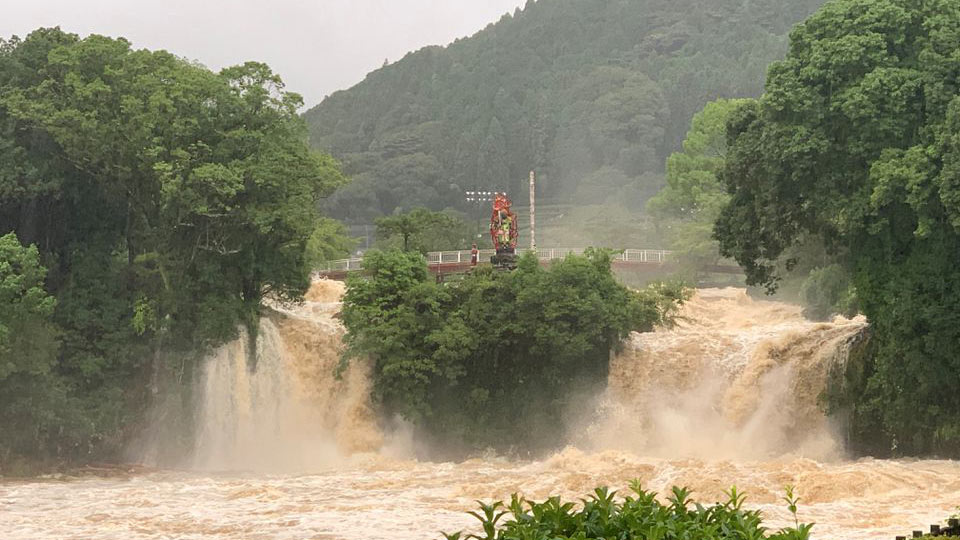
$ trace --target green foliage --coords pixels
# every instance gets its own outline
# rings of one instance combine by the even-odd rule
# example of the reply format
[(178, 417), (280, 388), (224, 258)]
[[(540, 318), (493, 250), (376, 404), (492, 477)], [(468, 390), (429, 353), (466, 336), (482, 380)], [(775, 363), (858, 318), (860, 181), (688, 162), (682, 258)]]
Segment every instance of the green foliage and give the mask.
[(307, 241), (306, 248), (306, 256), (308, 268), (317, 268), (324, 262), (348, 257), (356, 245), (356, 241), (350, 238), (346, 229), (341, 222), (328, 218), (320, 218), (317, 222)]
[[(746, 539), (807, 540), (813, 524), (800, 524), (797, 518), (797, 498), (789, 486), (785, 499), (795, 520), (795, 527), (768, 534), (759, 511), (742, 508), (745, 497), (734, 487), (729, 490), (727, 503), (706, 506), (692, 502), (688, 489), (673, 487), (665, 505), (658, 500), (655, 493), (642, 489), (638, 480), (631, 484), (632, 493), (621, 500), (605, 487), (598, 488), (577, 504), (562, 501), (559, 497), (552, 497), (543, 502), (533, 502), (514, 494), (509, 505), (499, 502), (487, 504), (478, 501), (480, 512), (469, 512), (480, 522), (483, 533), (465, 537), (480, 540), (604, 540), (614, 538), (640, 538), (666, 540), (695, 539), (701, 540)], [(463, 533), (443, 534), (449, 540), (459, 540)]]
[(433, 251), (466, 249), (470, 247), (473, 235), (463, 218), (451, 212), (434, 212), (421, 207), (406, 213), (397, 213), (391, 216), (376, 219), (378, 242), (379, 247), (393, 247), (408, 251), (418, 251), (422, 253)]
[[(895, 452), (960, 454), (960, 394), (956, 390), (960, 366), (954, 347), (960, 340), (960, 230), (957, 162), (960, 158), (960, 72), (960, 6), (950, 1), (911, 2), (904, 0), (834, 0), (793, 31), (788, 57), (770, 68), (765, 97), (741, 106), (730, 118), (728, 158), (722, 177), (732, 197), (715, 227), (724, 254), (738, 259), (751, 282), (776, 288), (783, 258), (804, 238), (817, 237), (829, 251), (841, 254), (862, 308), (874, 327), (876, 355), (867, 368), (867, 383), (854, 387), (852, 431)], [(828, 300), (844, 293), (828, 291), (822, 296)], [(825, 292), (814, 283), (815, 295)]]
[(678, 304), (686, 298), (686, 291), (678, 285), (659, 285), (635, 293), (617, 284), (610, 270), (610, 254), (592, 250), (582, 257), (572, 256), (545, 269), (529, 254), (521, 258), (517, 270), (506, 274), (485, 266), (451, 286), (438, 285), (429, 278), (423, 257), (411, 252), (370, 253), (364, 262), (369, 278), (351, 278), (344, 301), (343, 320), (349, 332), (346, 337), (347, 355), (369, 357), (375, 362), (375, 392), (388, 412), (400, 413), (454, 451), (460, 446), (537, 451), (552, 448), (563, 442), (563, 413), (580, 403), (578, 392), (589, 392), (605, 384), (611, 352), (630, 331), (649, 331), (658, 325), (669, 324)]
[[(717, 178), (717, 173), (724, 165), (727, 151), (726, 124), (730, 114), (748, 100), (722, 99), (708, 104), (694, 116), (691, 127), (683, 144), (683, 151), (672, 154), (667, 161), (667, 184), (660, 193), (649, 202), (648, 206), (655, 215), (691, 221), (714, 220), (728, 199), (723, 186)], [(699, 217), (705, 214), (707, 219)]]
[[(76, 403), (70, 407), (82, 420), (74, 428), (59, 426), (64, 443), (45, 449), (57, 457), (75, 457), (119, 448), (126, 428), (136, 419), (167, 358), (195, 354), (236, 335), (239, 322), (254, 326), (265, 294), (285, 301), (299, 298), (308, 286), (307, 240), (317, 232), (318, 202), (344, 181), (336, 161), (308, 150), (304, 123), (297, 114), (302, 99), (284, 90), (282, 80), (262, 63), (248, 63), (215, 73), (163, 51), (134, 50), (126, 40), (93, 35), (85, 39), (54, 29), (40, 29), (25, 38), (0, 42), (0, 235), (13, 231), (26, 244), (35, 245), (40, 259), (48, 267), (47, 290), (57, 301), (51, 319), (59, 326), (62, 346), (52, 372)], [(22, 339), (44, 341), (44, 332), (37, 330)], [(24, 354), (32, 348), (19, 343), (15, 354)], [(33, 396), (25, 393), (19, 397), (25, 405)]]
[(43, 288), (47, 270), (40, 265), (38, 251), (35, 246), (23, 247), (13, 233), (0, 237), (0, 426), (0, 463), (9, 462), (11, 455), (23, 455), (38, 447), (50, 444), (50, 436), (56, 432), (58, 410), (63, 400), (63, 389), (51, 374), (56, 362), (58, 347), (58, 331), (51, 321), (56, 302)]
[(0, 382), (18, 373), (37, 375), (47, 373), (54, 360), (57, 347), (56, 331), (50, 322), (56, 302), (43, 288), (47, 270), (40, 265), (38, 252), (35, 246), (24, 248), (13, 233), (0, 237), (0, 318)]
[(802, 285), (800, 291), (800, 296), (805, 306), (804, 315), (812, 320), (826, 320), (837, 314), (847, 317), (853, 317), (858, 313), (859, 307), (854, 286), (847, 270), (838, 264), (835, 264), (812, 270)]
[(683, 144), (683, 151), (672, 154), (667, 160), (666, 173), (667, 185), (649, 201), (647, 206), (652, 215), (658, 218), (658, 225), (669, 230), (668, 236), (670, 243), (667, 247), (675, 251), (680, 259), (695, 269), (707, 264), (715, 264), (719, 258), (719, 247), (712, 236), (713, 224), (730, 198), (716, 175), (724, 166), (727, 149), (726, 123), (733, 111), (746, 101), (722, 99), (707, 104), (705, 108), (694, 116), (691, 128)]
[(641, 211), (643, 203), (662, 185), (664, 159), (678, 148), (694, 114), (716, 97), (759, 96), (767, 65), (784, 54), (787, 30), (819, 7), (824, 0), (782, 0), (746, 3), (734, 0), (621, 1), (593, 0), (551, 0), (531, 3), (473, 36), (444, 47), (427, 47), (376, 71), (352, 89), (335, 93), (305, 114), (313, 144), (341, 158), (355, 182), (333, 196), (328, 207), (341, 218), (367, 224), (376, 217), (420, 206), (436, 210), (451, 207), (469, 210), (462, 198), (464, 189), (501, 190), (516, 196), (524, 194), (528, 170), (537, 169), (541, 202), (603, 204)]

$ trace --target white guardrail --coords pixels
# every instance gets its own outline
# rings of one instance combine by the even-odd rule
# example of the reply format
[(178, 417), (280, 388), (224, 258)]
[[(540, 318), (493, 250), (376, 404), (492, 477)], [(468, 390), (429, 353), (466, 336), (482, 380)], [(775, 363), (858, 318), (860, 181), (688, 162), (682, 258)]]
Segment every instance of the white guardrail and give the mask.
[[(671, 252), (662, 250), (632, 249), (627, 249), (613, 255), (613, 261), (618, 262), (660, 264), (668, 262)], [(428, 265), (451, 264), (462, 264), (471, 262), (471, 250), (431, 252), (426, 255)], [(351, 258), (339, 260), (330, 261), (317, 270), (319, 272), (354, 271), (362, 269), (363, 258)], [(537, 255), (540, 260), (546, 261), (563, 259), (569, 254), (575, 254), (582, 255), (585, 250), (581, 248), (537, 248)], [(492, 250), (480, 250), (478, 259), (479, 263), (487, 263), (496, 252)], [(531, 251), (528, 249), (517, 249), (519, 255)]]

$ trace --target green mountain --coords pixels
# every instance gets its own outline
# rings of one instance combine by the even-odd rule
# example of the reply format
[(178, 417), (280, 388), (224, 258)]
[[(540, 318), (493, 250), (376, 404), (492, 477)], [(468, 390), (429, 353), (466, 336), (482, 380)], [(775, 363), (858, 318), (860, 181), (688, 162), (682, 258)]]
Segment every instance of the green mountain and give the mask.
[(539, 196), (545, 203), (586, 205), (615, 203), (638, 212), (663, 183), (664, 158), (679, 148), (693, 115), (713, 98), (760, 95), (768, 63), (784, 55), (788, 30), (813, 12), (824, 0), (534, 0), (471, 37), (444, 47), (427, 47), (372, 73), (356, 87), (335, 93), (305, 114), (313, 145), (340, 157), (353, 182), (327, 201), (332, 214), (355, 223), (369, 222), (373, 217), (419, 206), (466, 209), (463, 191), (477, 188), (513, 192), (519, 204), (527, 204), (525, 180), (530, 169), (539, 171)]

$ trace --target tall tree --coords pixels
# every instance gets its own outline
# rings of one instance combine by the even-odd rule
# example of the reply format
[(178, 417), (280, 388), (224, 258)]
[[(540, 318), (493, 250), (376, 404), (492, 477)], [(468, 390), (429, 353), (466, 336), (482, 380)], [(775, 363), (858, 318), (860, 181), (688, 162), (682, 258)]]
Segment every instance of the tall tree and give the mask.
[(719, 247), (712, 237), (713, 225), (729, 198), (723, 185), (716, 175), (724, 167), (727, 151), (726, 124), (731, 113), (747, 101), (722, 99), (710, 103), (700, 112), (695, 115), (689, 132), (683, 144), (683, 151), (674, 153), (668, 158), (666, 168), (666, 186), (648, 202), (648, 210), (659, 219), (659, 226), (669, 230), (670, 247), (695, 264), (709, 263), (719, 257)]
[(376, 219), (378, 241), (384, 247), (389, 247), (394, 240), (399, 240), (403, 251), (419, 251), (425, 253), (432, 250), (453, 249), (462, 249), (468, 247), (470, 234), (464, 220), (458, 216), (443, 212), (433, 212), (420, 207), (408, 212)]
[(240, 321), (255, 329), (262, 297), (297, 300), (310, 283), (305, 246), (319, 219), (318, 203), (344, 180), (336, 161), (307, 148), (305, 127), (297, 112), (302, 103), (265, 64), (249, 63), (215, 73), (163, 51), (134, 50), (128, 41), (93, 35), (84, 39), (53, 28), (0, 44), (0, 234), (15, 231), (25, 243), (34, 244), (50, 270), (49, 290), (58, 300), (54, 318), (63, 331), (58, 371), (76, 394), (85, 396), (90, 419), (107, 419), (114, 434), (134, 418), (145, 387), (155, 386), (167, 353), (197, 351), (235, 336)]
[(960, 339), (960, 213), (956, 167), (960, 105), (960, 6), (951, 1), (835, 0), (793, 31), (788, 57), (770, 68), (765, 97), (740, 107), (729, 122), (729, 154), (722, 175), (732, 198), (715, 227), (723, 252), (738, 259), (751, 282), (774, 287), (779, 278), (778, 259), (807, 236), (815, 236), (835, 251), (847, 251), (846, 268), (852, 275), (862, 307), (873, 325), (876, 353), (863, 370), (865, 376), (847, 386), (848, 402), (853, 405), (855, 438), (873, 451), (960, 453), (960, 394), (954, 390), (960, 377), (960, 362), (954, 350)]

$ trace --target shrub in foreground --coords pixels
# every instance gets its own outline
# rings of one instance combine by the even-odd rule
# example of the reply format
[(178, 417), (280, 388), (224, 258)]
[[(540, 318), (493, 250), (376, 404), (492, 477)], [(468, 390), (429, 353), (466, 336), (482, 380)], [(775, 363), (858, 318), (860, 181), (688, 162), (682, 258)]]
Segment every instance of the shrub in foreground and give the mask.
[[(488, 504), (480, 503), (480, 512), (469, 512), (481, 522), (483, 534), (466, 536), (461, 532), (444, 535), (447, 540), (466, 538), (481, 540), (552, 540), (629, 539), (638, 538), (656, 540), (691, 539), (701, 540), (724, 539), (808, 540), (812, 524), (801, 524), (797, 518), (797, 499), (791, 487), (787, 487), (784, 499), (794, 517), (795, 525), (768, 535), (760, 511), (743, 509), (745, 496), (734, 487), (727, 493), (729, 501), (707, 507), (691, 501), (688, 489), (674, 487), (666, 505), (661, 503), (653, 492), (643, 490), (637, 480), (630, 484), (633, 494), (620, 501), (606, 488), (599, 488), (579, 505), (553, 497), (542, 503), (530, 502), (515, 494), (509, 505), (499, 502)], [(512, 517), (500, 523), (508, 515)]]

